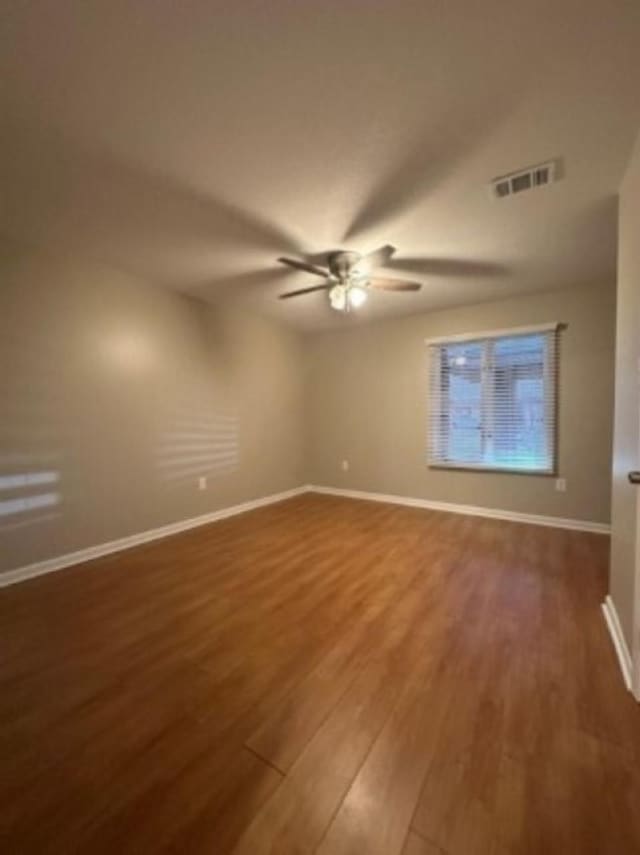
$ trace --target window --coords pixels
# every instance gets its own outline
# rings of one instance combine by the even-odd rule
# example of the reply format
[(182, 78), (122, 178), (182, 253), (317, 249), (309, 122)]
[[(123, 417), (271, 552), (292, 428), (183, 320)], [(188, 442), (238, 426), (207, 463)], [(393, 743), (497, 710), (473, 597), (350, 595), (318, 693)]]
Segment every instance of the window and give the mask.
[(429, 341), (429, 466), (484, 469), (549, 474), (555, 472), (557, 324), (540, 327)]

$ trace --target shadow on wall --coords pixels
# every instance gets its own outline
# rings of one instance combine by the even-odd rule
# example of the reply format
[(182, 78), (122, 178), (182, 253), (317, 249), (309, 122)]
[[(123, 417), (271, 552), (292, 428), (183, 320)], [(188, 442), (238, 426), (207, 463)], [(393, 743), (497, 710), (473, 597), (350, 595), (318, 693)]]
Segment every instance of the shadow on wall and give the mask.
[[(52, 534), (62, 516), (68, 512), (66, 505), (69, 488), (69, 444), (64, 440), (68, 436), (63, 415), (68, 403), (58, 386), (56, 369), (66, 357), (65, 349), (49, 342), (43, 334), (46, 322), (55, 323), (48, 311), (43, 313), (45, 320), (31, 323), (26, 314), (11, 303), (12, 281), (8, 275), (8, 302), (3, 299), (0, 350), (0, 364), (8, 366), (0, 379), (0, 396), (2, 415), (0, 419), (0, 535), (0, 567), (15, 552), (20, 556), (29, 556), (41, 546), (41, 537)], [(24, 346), (26, 340), (33, 342), (31, 347)]]
[(162, 481), (178, 483), (198, 477), (221, 477), (229, 474), (238, 468), (239, 462), (238, 417), (232, 413), (212, 414), (204, 416), (191, 416), (186, 414), (176, 419), (175, 425), (161, 434), (156, 452), (155, 463)]
[(181, 287), (209, 281), (216, 267), (211, 250), (224, 245), (237, 252), (261, 250), (270, 254), (302, 252), (305, 247), (293, 233), (273, 221), (270, 213), (252, 211), (183, 184), (170, 176), (151, 171), (142, 164), (120, 160), (107, 151), (69, 143), (66, 138), (8, 117), (2, 141), (0, 168), (3, 191), (2, 226), (7, 233), (14, 233), (15, 224), (23, 224), (39, 245), (63, 249), (101, 262), (106, 259), (131, 273)]
[(30, 455), (15, 454), (6, 456), (0, 459), (0, 531), (7, 531), (48, 521), (61, 516), (60, 506), (62, 501), (62, 495), (60, 487), (60, 472), (52, 468), (39, 468), (42, 462)]

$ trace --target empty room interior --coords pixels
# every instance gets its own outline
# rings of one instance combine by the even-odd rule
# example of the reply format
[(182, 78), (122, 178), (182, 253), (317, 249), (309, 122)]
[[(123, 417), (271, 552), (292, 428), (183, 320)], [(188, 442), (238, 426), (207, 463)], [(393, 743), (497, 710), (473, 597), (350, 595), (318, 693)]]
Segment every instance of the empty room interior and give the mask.
[(635, 0), (452, 0), (237, 0), (7, 0), (0, 17), (0, 848), (6, 855), (202, 855), (638, 855), (640, 849), (640, 6)]

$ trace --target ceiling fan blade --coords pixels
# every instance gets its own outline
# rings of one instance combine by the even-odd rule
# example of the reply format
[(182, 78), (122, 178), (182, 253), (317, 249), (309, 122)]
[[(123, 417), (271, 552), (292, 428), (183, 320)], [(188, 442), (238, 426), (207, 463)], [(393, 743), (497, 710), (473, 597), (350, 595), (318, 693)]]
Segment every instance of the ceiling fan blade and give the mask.
[(389, 261), (396, 251), (395, 247), (391, 245), (385, 245), (364, 255), (359, 263), (365, 266), (368, 270), (373, 270), (377, 268), (386, 266)]
[(422, 286), (421, 283), (405, 280), (390, 278), (375, 277), (370, 279), (369, 280), (369, 286), (373, 288), (394, 291), (416, 291), (420, 290)]
[(324, 278), (330, 278), (330, 273), (322, 268), (308, 262), (283, 257), (279, 257), (278, 261), (291, 267), (320, 276)]
[(314, 292), (325, 290), (329, 290), (333, 285), (328, 284), (326, 285), (319, 285), (284, 293), (279, 295), (279, 299), (286, 299)]
[(337, 248), (337, 249), (313, 253), (300, 253), (306, 262), (315, 266), (319, 266), (322, 268), (329, 268), (329, 260), (332, 255), (341, 250)]
[(388, 265), (390, 269), (415, 273), (420, 275), (460, 277), (469, 276), (475, 277), (484, 276), (498, 276), (508, 274), (508, 267), (499, 263), (471, 259), (436, 257), (399, 257), (392, 260)]

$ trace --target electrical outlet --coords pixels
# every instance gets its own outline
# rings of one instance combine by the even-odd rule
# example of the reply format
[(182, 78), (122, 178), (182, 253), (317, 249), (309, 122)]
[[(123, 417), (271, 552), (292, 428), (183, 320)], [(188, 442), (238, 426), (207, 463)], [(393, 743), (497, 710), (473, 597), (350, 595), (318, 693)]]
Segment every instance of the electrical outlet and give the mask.
[(207, 480), (206, 476), (202, 476), (198, 478), (198, 489), (201, 490), (205, 490), (207, 487)]
[(342, 470), (346, 472), (347, 471), (349, 470), (349, 461), (347, 460), (342, 460), (341, 466)]
[(555, 487), (556, 491), (561, 492), (566, 492), (567, 487), (567, 483), (565, 478), (557, 478), (555, 481)]

